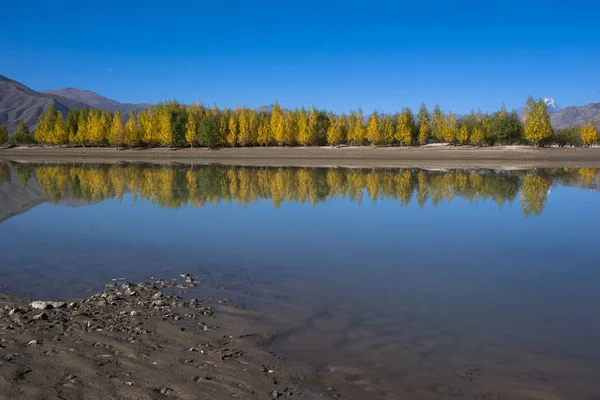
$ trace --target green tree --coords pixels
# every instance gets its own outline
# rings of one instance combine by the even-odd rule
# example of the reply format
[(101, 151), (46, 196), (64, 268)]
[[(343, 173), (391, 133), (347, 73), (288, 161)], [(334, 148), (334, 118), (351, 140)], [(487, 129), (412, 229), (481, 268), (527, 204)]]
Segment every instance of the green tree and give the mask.
[(0, 145), (7, 143), (9, 139), (8, 131), (5, 125), (0, 125)]
[(220, 142), (220, 132), (219, 130), (221, 117), (217, 108), (215, 106), (212, 110), (208, 110), (203, 118), (200, 119), (198, 126), (198, 138), (197, 140), (200, 146), (206, 146), (204, 147), (214, 148), (218, 146)]
[(31, 144), (35, 143), (35, 139), (26, 126), (22, 120), (20, 120), (17, 126), (15, 133), (11, 139), (13, 143), (18, 145), (23, 144)]

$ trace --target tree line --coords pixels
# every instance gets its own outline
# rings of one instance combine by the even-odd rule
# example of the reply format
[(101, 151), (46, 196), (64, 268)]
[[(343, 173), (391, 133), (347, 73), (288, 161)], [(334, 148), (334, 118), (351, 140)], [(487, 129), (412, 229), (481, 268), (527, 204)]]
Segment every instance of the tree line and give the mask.
[[(66, 118), (52, 106), (40, 116), (34, 132), (30, 133), (21, 121), (11, 141), (15, 144), (35, 143), (51, 145), (135, 147), (189, 147), (284, 146), (372, 145), (412, 146), (433, 143), (446, 143), (468, 145), (524, 144), (545, 145), (553, 143), (561, 145), (591, 145), (598, 140), (596, 126), (587, 121), (581, 126), (553, 131), (547, 107), (544, 101), (529, 97), (521, 119), (514, 110), (510, 112), (504, 107), (492, 114), (473, 111), (460, 119), (454, 113), (444, 113), (438, 105), (430, 112), (423, 103), (416, 115), (408, 107), (394, 114), (382, 114), (375, 111), (366, 118), (361, 109), (345, 114), (338, 115), (313, 108), (309, 109), (283, 110), (277, 102), (269, 112), (243, 107), (220, 109), (199, 104), (184, 105), (174, 101), (162, 103), (140, 112), (123, 115), (119, 112), (85, 109), (68, 111)], [(9, 141), (6, 128), (0, 130), (0, 144)]]
[[(145, 166), (136, 164), (118, 165), (38, 165), (26, 163), (11, 163), (23, 188), (35, 174), (43, 193), (57, 202), (66, 196), (87, 201), (97, 201), (116, 197), (121, 201), (126, 193), (131, 193), (133, 199), (142, 198), (162, 207), (175, 208), (190, 206), (202, 208), (207, 204), (232, 203), (247, 204), (270, 199), (276, 208), (286, 201), (315, 204), (334, 198), (347, 198), (360, 204), (366, 196), (374, 202), (383, 199), (392, 199), (403, 205), (415, 202), (422, 208), (428, 201), (435, 207), (443, 201), (451, 201), (458, 197), (473, 202), (488, 200), (495, 202), (500, 207), (512, 203), (518, 196), (524, 215), (539, 215), (543, 210), (549, 190), (556, 182), (587, 188), (596, 182), (598, 169), (559, 169), (530, 172), (522, 171), (471, 170), (429, 171), (414, 169), (279, 168), (196, 166), (179, 167)], [(0, 183), (10, 178), (8, 164), (0, 164)]]

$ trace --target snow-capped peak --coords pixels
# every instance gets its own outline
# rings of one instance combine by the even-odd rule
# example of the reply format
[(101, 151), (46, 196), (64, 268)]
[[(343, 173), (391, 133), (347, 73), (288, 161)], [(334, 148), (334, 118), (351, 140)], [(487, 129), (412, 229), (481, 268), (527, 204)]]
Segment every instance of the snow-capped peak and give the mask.
[(558, 110), (562, 109), (558, 106), (553, 98), (543, 98), (542, 100), (544, 101), (547, 107), (549, 113), (560, 111)]

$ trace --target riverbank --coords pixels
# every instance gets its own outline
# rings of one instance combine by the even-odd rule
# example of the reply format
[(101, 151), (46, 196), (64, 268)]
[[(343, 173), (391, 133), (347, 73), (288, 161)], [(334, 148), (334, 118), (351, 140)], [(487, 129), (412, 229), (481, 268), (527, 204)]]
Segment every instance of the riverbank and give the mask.
[(421, 147), (344, 147), (338, 148), (328, 147), (286, 148), (270, 147), (208, 149), (204, 148), (184, 149), (135, 149), (123, 150), (111, 148), (78, 148), (22, 147), (0, 149), (0, 160), (31, 162), (81, 162), (104, 163), (131, 162), (205, 164), (243, 165), (248, 166), (286, 166), (309, 167), (313, 166), (346, 167), (453, 168), (557, 168), (561, 167), (576, 168), (600, 168), (600, 147), (586, 148), (536, 148), (529, 146), (498, 146), (490, 147), (429, 145)]
[(305, 386), (303, 382), (311, 380), (312, 371), (296, 363), (292, 364), (263, 348), (274, 336), (243, 318), (227, 312), (227, 307), (215, 308), (210, 298), (185, 300), (172, 294), (176, 288), (194, 286), (194, 278), (187, 276), (184, 282), (168, 281), (134, 284), (109, 284), (102, 292), (80, 301), (64, 302), (31, 301), (0, 293), (0, 397), (15, 399), (154, 399), (169, 397), (181, 399), (242, 399), (291, 398), (309, 399), (336, 398), (335, 389), (319, 389), (318, 385)]

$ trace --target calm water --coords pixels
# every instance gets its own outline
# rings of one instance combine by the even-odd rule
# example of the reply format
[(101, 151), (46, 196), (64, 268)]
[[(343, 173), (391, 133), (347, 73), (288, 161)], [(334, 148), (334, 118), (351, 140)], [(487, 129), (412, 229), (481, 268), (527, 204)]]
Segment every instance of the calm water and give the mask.
[(277, 352), (319, 368), (319, 380), (356, 399), (478, 398), (483, 399), (600, 399), (600, 231), (600, 176), (595, 169), (570, 170), (502, 171), (482, 170), (442, 171), (378, 169), (298, 169), (183, 166), (179, 167), (64, 165), (34, 165), (11, 163), (0, 167), (0, 290), (37, 298), (82, 296), (113, 278), (140, 280), (188, 272), (205, 277), (203, 289), (247, 311), (250, 317), (269, 324), (281, 332), (273, 347)]

